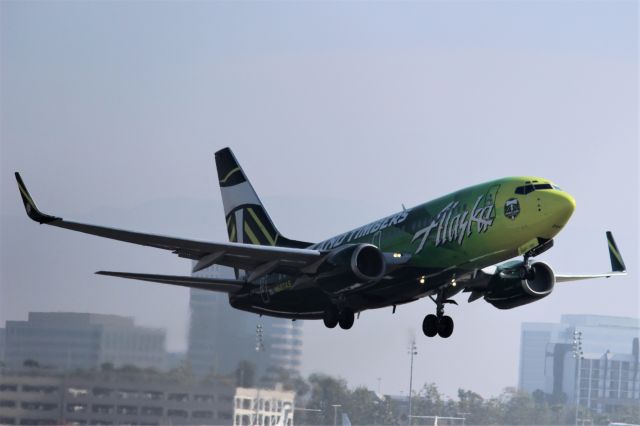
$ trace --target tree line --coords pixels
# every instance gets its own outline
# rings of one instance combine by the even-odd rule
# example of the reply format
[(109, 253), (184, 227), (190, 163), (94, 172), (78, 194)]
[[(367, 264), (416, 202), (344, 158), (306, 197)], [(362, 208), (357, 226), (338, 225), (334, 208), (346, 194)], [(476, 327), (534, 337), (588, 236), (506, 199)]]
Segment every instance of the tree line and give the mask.
[[(352, 425), (434, 425), (434, 416), (439, 416), (437, 425), (574, 425), (576, 418), (575, 406), (567, 402), (566, 395), (551, 396), (538, 390), (532, 393), (519, 391), (514, 388), (506, 388), (498, 397), (484, 398), (472, 390), (458, 389), (456, 400), (446, 397), (433, 382), (425, 384), (412, 396), (412, 417), (410, 423), (408, 416), (408, 398), (380, 395), (364, 387), (350, 389), (346, 380), (323, 374), (313, 374), (306, 379), (298, 376), (292, 376), (284, 370), (271, 369), (266, 375), (255, 383), (246, 382), (247, 379), (253, 380), (252, 373), (246, 371), (241, 375), (245, 382), (238, 384), (246, 387), (267, 385), (277, 382), (283, 384), (284, 389), (296, 391), (296, 409), (293, 422), (298, 425), (333, 425), (335, 420), (341, 425), (342, 413), (347, 414)], [(590, 425), (606, 425), (614, 423), (640, 424), (640, 404), (614, 407), (611, 412), (601, 414), (581, 409), (578, 413), (579, 424)]]

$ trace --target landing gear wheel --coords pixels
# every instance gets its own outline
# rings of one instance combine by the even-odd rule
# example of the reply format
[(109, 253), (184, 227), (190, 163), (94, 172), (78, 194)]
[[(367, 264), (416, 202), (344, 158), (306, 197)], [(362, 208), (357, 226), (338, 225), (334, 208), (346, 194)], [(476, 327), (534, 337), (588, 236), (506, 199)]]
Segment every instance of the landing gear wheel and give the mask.
[(336, 308), (332, 306), (331, 306), (325, 310), (323, 318), (324, 325), (328, 328), (335, 328), (338, 323), (339, 316)]
[(423, 333), (428, 337), (433, 337), (437, 334), (438, 330), (438, 324), (439, 322), (437, 316), (432, 314), (429, 314), (424, 318), (422, 326)]
[(451, 317), (447, 316), (443, 316), (438, 323), (438, 327), (437, 332), (440, 337), (445, 338), (450, 337), (453, 331), (454, 327), (454, 323)]
[(351, 328), (354, 322), (355, 317), (354, 314), (353, 310), (349, 308), (344, 308), (339, 312), (338, 317), (338, 322), (341, 328), (346, 330)]

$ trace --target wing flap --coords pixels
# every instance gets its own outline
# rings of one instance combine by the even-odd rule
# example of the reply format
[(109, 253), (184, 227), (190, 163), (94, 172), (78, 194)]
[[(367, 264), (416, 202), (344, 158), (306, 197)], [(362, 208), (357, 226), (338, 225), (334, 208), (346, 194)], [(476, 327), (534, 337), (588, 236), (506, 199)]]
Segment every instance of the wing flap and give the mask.
[(145, 281), (174, 285), (205, 290), (228, 293), (235, 293), (243, 288), (245, 282), (240, 280), (224, 279), (213, 279), (185, 276), (163, 275), (135, 273), (106, 271), (99, 271), (95, 273), (101, 275)]

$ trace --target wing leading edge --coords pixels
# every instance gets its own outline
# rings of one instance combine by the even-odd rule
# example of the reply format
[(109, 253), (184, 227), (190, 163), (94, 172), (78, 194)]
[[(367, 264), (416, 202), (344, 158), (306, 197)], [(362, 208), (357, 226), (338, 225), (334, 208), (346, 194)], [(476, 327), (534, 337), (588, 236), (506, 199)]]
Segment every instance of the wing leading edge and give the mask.
[[(277, 270), (281, 271), (297, 273), (304, 268), (312, 267), (323, 257), (323, 253), (317, 250), (285, 247), (254, 245), (250, 244), (225, 242), (226, 243), (192, 240), (130, 231), (69, 221), (65, 220), (60, 217), (49, 215), (41, 212), (37, 207), (18, 172), (15, 175), (27, 215), (33, 220), (40, 223), (125, 242), (169, 250), (181, 257), (196, 260), (194, 271), (216, 264), (252, 271), (277, 262)], [(115, 276), (121, 276), (114, 273), (109, 273)]]

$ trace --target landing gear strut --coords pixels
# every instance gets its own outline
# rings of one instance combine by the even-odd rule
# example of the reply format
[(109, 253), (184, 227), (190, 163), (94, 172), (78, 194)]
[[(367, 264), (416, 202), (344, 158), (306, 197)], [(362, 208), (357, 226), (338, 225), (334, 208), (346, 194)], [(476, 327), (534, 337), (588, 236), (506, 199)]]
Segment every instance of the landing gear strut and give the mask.
[(445, 300), (444, 297), (443, 291), (439, 291), (436, 299), (431, 298), (436, 304), (436, 315), (430, 314), (425, 317), (422, 325), (423, 333), (428, 337), (434, 337), (437, 333), (441, 338), (446, 338), (450, 337), (454, 329), (454, 323), (451, 317), (444, 315), (444, 303), (458, 304), (453, 300)]

